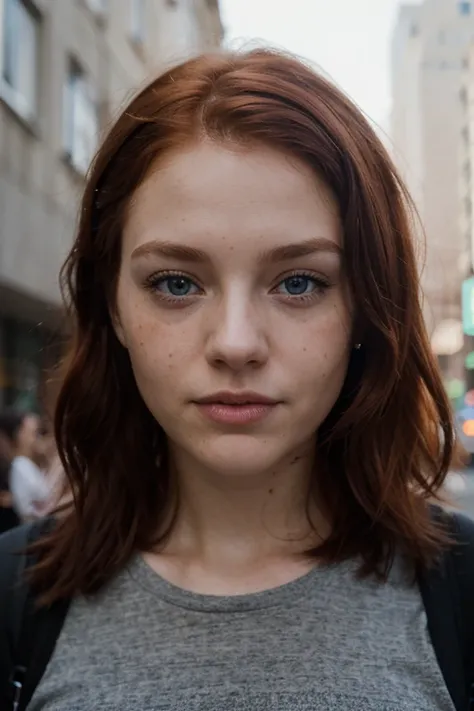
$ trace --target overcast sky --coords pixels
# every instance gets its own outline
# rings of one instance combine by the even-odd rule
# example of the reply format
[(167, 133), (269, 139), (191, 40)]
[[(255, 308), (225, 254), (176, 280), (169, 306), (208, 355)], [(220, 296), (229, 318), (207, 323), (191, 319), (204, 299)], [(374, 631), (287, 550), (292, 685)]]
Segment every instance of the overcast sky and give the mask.
[(390, 107), (390, 40), (400, 0), (220, 0), (227, 41), (238, 45), (243, 41), (257, 39), (293, 51), (314, 61), (359, 104), (371, 119), (387, 130)]

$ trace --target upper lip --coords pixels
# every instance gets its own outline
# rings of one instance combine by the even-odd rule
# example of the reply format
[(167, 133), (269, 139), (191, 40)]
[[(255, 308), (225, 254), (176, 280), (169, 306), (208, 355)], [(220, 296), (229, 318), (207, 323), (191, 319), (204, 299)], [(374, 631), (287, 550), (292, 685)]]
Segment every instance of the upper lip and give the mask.
[(229, 391), (220, 391), (198, 399), (196, 402), (200, 404), (213, 404), (242, 405), (247, 404), (251, 405), (258, 404), (277, 404), (278, 401), (274, 399), (253, 391), (239, 391), (235, 392)]

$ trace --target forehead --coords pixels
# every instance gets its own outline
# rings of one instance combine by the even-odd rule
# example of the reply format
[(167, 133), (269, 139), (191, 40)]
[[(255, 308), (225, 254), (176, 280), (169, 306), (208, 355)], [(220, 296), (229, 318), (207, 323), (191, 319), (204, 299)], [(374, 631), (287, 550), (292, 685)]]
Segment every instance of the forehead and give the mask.
[(285, 243), (321, 237), (341, 243), (340, 224), (336, 201), (327, 187), (304, 162), (273, 149), (262, 146), (247, 148), (223, 146), (213, 143), (200, 143), (185, 151), (170, 154), (165, 161), (158, 164), (136, 192), (131, 202), (125, 224), (123, 249), (125, 254), (148, 240), (185, 241), (193, 246), (206, 244), (211, 249), (223, 242), (234, 246), (243, 245), (247, 249), (266, 247), (271, 243)]

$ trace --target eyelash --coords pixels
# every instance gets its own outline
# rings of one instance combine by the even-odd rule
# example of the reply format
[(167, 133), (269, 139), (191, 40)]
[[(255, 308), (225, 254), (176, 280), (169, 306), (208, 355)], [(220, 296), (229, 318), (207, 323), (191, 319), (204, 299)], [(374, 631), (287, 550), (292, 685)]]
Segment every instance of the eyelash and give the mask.
[(176, 278), (182, 278), (187, 280), (198, 287), (195, 279), (183, 272), (177, 271), (165, 271), (153, 274), (148, 277), (145, 282), (145, 288), (160, 299), (174, 304), (179, 303), (184, 303), (188, 296), (177, 297), (172, 295), (162, 293), (158, 291), (158, 285), (165, 282), (167, 279)]
[(298, 303), (314, 301), (322, 296), (329, 289), (331, 285), (329, 281), (321, 276), (314, 273), (315, 272), (300, 270), (296, 270), (279, 277), (279, 278), (275, 288), (277, 287), (285, 281), (294, 277), (300, 277), (312, 280), (315, 286), (314, 291), (300, 295), (288, 295), (280, 294), (285, 300), (294, 304), (296, 302)]
[[(278, 282), (272, 290), (273, 291), (280, 285), (287, 280), (293, 277), (299, 277), (309, 279), (313, 281), (315, 285), (314, 291), (306, 294), (298, 295), (290, 295), (280, 294), (279, 296), (291, 304), (313, 301), (322, 296), (331, 286), (330, 282), (321, 276), (309, 271), (300, 271), (296, 270), (278, 278)], [(168, 279), (175, 277), (184, 279), (201, 289), (194, 278), (184, 272), (178, 271), (165, 271), (150, 275), (146, 280), (144, 284), (145, 288), (153, 294), (162, 300), (175, 305), (180, 304), (184, 304), (190, 298), (199, 294), (184, 295), (180, 297), (167, 294), (158, 291), (158, 285), (164, 283)]]

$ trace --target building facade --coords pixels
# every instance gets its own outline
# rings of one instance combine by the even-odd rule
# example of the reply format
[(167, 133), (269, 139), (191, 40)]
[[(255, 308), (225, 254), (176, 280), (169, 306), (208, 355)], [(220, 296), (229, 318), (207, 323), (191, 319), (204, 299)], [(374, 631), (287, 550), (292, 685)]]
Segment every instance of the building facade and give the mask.
[(461, 349), (460, 317), (461, 299), (461, 283), (465, 275), (465, 232), (461, 220), (460, 163), (465, 119), (462, 95), (468, 53), (474, 34), (474, 3), (466, 0), (425, 0), (420, 5), (401, 5), (392, 43), (392, 87), (393, 105), (391, 121), (391, 134), (395, 159), (414, 199), (423, 227), (418, 229), (422, 259), (422, 285), (424, 294), (425, 316), (434, 348), (445, 367), (460, 360), (454, 357)]
[(0, 0), (0, 406), (38, 407), (44, 374), (57, 359), (61, 346), (56, 337), (62, 322), (58, 277), (60, 266), (71, 244), (76, 222), (78, 201), (88, 166), (104, 130), (133, 91), (158, 71), (199, 51), (218, 47), (222, 37), (218, 0)]
[[(460, 100), (463, 112), (463, 123), (461, 131), (461, 148), (459, 156), (460, 196), (460, 227), (464, 240), (464, 253), (461, 261), (463, 273), (466, 280), (474, 275), (474, 216), (473, 212), (474, 198), (474, 44), (471, 45), (466, 56), (464, 79), (464, 83), (460, 93)], [(464, 353), (466, 366), (465, 371), (466, 388), (471, 391), (474, 387), (474, 336), (465, 334)], [(472, 295), (465, 294), (472, 303)]]

